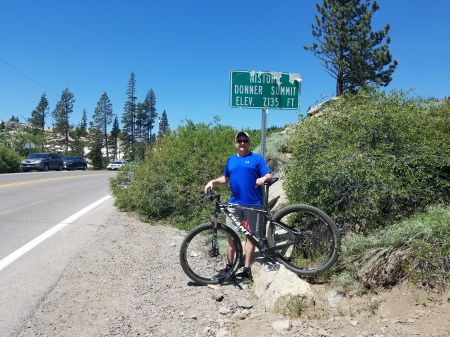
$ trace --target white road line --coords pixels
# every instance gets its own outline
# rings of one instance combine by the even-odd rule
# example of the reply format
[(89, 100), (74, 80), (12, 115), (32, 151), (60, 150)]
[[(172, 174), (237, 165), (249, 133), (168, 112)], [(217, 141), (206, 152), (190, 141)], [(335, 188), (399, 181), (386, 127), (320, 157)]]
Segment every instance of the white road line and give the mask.
[(0, 261), (0, 271), (18, 259), (25, 254), (50, 237), (58, 232), (65, 227), (73, 222), (80, 217), (99, 205), (110, 198), (112, 196), (108, 195), (86, 207), (45, 232), (31, 241), (29, 242)]

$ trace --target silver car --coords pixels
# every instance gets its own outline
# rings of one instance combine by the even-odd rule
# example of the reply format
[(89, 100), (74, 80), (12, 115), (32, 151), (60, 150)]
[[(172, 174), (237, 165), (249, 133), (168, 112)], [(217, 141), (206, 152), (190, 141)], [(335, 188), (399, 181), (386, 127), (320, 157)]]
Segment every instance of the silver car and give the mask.
[(20, 163), (21, 171), (26, 172), (32, 170), (45, 171), (52, 170), (56, 170), (61, 171), (63, 166), (63, 160), (58, 154), (54, 153), (35, 153), (32, 154)]

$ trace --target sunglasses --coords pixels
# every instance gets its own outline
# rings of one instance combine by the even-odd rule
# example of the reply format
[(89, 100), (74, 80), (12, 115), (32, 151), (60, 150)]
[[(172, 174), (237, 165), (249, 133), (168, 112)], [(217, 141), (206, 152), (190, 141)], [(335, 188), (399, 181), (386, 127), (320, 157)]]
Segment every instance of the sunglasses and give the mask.
[(237, 138), (236, 143), (248, 143), (249, 141), (249, 139), (238, 139)]

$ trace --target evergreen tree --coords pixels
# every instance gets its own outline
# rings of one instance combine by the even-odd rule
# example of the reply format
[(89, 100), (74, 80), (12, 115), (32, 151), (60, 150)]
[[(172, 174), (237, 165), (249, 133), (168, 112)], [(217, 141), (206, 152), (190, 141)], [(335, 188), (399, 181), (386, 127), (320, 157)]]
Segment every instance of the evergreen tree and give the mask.
[(94, 170), (99, 170), (103, 169), (104, 165), (102, 149), (103, 141), (103, 135), (102, 130), (94, 126), (92, 122), (90, 124), (91, 126), (89, 130), (89, 138), (91, 150), (87, 156), (91, 161)]
[(32, 111), (30, 120), (28, 118), (29, 123), (34, 127), (42, 131), (42, 133), (44, 132), (45, 128), (45, 119), (48, 114), (49, 106), (49, 104), (45, 93), (43, 93), (40, 99), (40, 101), (37, 107)]
[(74, 94), (70, 92), (67, 87), (62, 93), (60, 101), (57, 102), (55, 109), (52, 113), (52, 115), (54, 122), (54, 131), (56, 134), (60, 134), (64, 136), (64, 140), (63, 141), (66, 147), (65, 153), (69, 152), (69, 132), (72, 128), (69, 121), (70, 120), (70, 116), (73, 111), (73, 106), (75, 101)]
[(116, 159), (118, 159), (118, 155), (117, 157), (118, 151), (118, 139), (120, 131), (118, 119), (117, 115), (116, 115), (114, 120), (111, 132), (111, 140), (113, 148), (113, 157)]
[(87, 118), (87, 114), (86, 109), (83, 109), (82, 118), (81, 123), (80, 121), (79, 127), (82, 133), (81, 132), (81, 136), (86, 137), (87, 135), (87, 129), (88, 125)]
[(87, 143), (85, 139), (83, 138), (87, 137), (88, 133), (87, 128), (87, 114), (86, 109), (83, 109), (82, 118), (78, 125), (75, 128), (71, 133), (71, 135), (74, 140), (72, 147), (72, 151), (69, 152), (73, 154), (84, 156), (84, 150)]
[(164, 110), (160, 119), (159, 132), (160, 130), (161, 135), (164, 135), (167, 134), (170, 130), (167, 115), (166, 111)]
[(136, 99), (137, 101), (136, 92), (136, 82), (134, 73), (132, 71), (130, 78), (127, 89), (127, 100), (124, 106), (124, 112), (122, 116), (122, 128), (125, 148), (129, 150), (132, 146), (134, 142), (135, 134), (135, 127), (137, 108)]
[(102, 131), (103, 135), (104, 144), (106, 148), (106, 155), (109, 159), (108, 140), (108, 125), (111, 124), (113, 116), (112, 104), (111, 103), (106, 92), (102, 94), (102, 95), (94, 111), (93, 118), (93, 123), (94, 127)]
[(71, 153), (84, 156), (84, 153), (85, 141), (83, 141), (82, 137), (86, 137), (87, 131), (83, 129), (82, 123), (79, 123), (75, 128), (71, 134), (72, 134), (74, 140)]
[[(331, 76), (336, 79), (336, 97), (346, 92), (353, 92), (369, 84), (377, 86), (387, 86), (393, 78), (391, 76), (399, 62), (393, 61), (388, 46), (390, 39), (387, 34), (390, 28), (388, 23), (383, 30), (372, 32), (371, 20), (374, 13), (380, 8), (376, 1), (366, 0), (324, 0), (322, 6), (315, 4), (320, 15), (316, 15), (316, 25), (312, 24), (312, 35), (318, 42), (304, 48), (312, 53), (323, 62), (323, 65)], [(385, 39), (386, 44), (381, 45)]]
[(40, 99), (38, 106), (32, 111), (31, 116), (28, 120), (29, 124), (33, 127), (32, 133), (37, 136), (36, 140), (40, 143), (42, 147), (42, 151), (44, 151), (45, 141), (45, 119), (49, 112), (49, 104), (45, 93), (43, 93)]
[(145, 130), (144, 130), (146, 122), (146, 116), (143, 103), (138, 103), (137, 106), (136, 118), (135, 129), (135, 136), (134, 138), (136, 142), (140, 142), (144, 140)]
[[(152, 137), (152, 130), (154, 127), (155, 121), (158, 116), (157, 112), (156, 111), (156, 97), (154, 92), (152, 88), (148, 91), (145, 99), (143, 105), (144, 112), (146, 116), (146, 122), (144, 125), (144, 129), (146, 134), (147, 142), (151, 144), (151, 143), (155, 142), (153, 141), (154, 137)], [(167, 115), (166, 118), (167, 120)]]

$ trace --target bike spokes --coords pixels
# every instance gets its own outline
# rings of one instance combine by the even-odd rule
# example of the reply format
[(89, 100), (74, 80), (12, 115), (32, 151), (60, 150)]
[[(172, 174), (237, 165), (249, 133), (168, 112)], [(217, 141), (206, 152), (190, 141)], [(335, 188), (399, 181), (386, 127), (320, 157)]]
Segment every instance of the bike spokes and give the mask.
[(333, 264), (337, 257), (338, 235), (333, 222), (325, 214), (321, 214), (318, 210), (309, 206), (294, 205), (289, 207), (283, 212), (277, 213), (269, 227), (269, 241), (272, 249), (275, 253), (275, 258), (292, 270), (305, 275), (311, 275), (316, 274), (325, 270)]
[(232, 266), (232, 270), (226, 269), (227, 261), (227, 242), (230, 229), (223, 227), (213, 228), (213, 225), (205, 224), (197, 228), (187, 236), (182, 245), (180, 252), (180, 259), (182, 267), (188, 276), (195, 281), (201, 283), (220, 283), (229, 279), (231, 273), (238, 267), (238, 258), (240, 258), (240, 254), (236, 254)]

